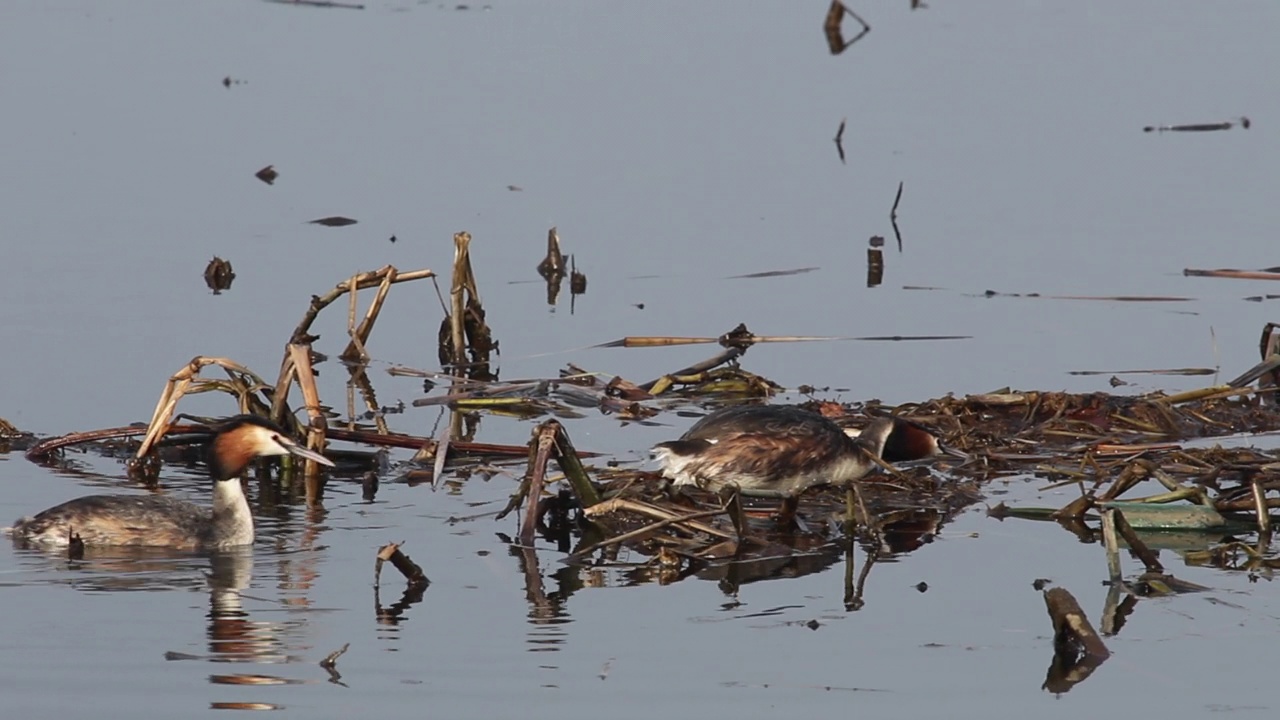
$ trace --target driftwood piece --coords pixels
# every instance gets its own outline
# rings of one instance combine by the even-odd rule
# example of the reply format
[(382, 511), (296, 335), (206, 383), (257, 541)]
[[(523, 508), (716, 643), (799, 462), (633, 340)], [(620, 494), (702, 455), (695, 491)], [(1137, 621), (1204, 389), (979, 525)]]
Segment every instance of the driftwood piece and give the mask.
[(400, 549), (402, 543), (388, 543), (380, 548), (376, 556), (375, 569), (375, 588), (379, 585), (380, 575), (382, 567), (388, 561), (404, 576), (410, 590), (419, 590), (424, 589), (431, 583), (421, 568), (404, 553)]
[(1047, 610), (1053, 623), (1055, 652), (1075, 656), (1083, 655), (1098, 660), (1104, 660), (1109, 657), (1110, 653), (1074, 597), (1070, 592), (1062, 588), (1051, 588), (1043, 592)]

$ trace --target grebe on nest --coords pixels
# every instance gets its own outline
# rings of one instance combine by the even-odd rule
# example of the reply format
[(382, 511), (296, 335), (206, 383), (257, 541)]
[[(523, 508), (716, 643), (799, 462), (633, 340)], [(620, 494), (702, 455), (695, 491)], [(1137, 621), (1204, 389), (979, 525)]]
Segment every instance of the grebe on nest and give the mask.
[(691, 485), (714, 491), (734, 490), (748, 496), (783, 498), (782, 522), (793, 517), (798, 495), (810, 487), (825, 484), (843, 484), (860, 479), (874, 467), (876, 458), (911, 460), (948, 452), (925, 428), (898, 418), (878, 417), (861, 430), (845, 429), (825, 417), (793, 406), (741, 405), (720, 409), (699, 420), (678, 440), (660, 443), (653, 448), (653, 456), (659, 461), (661, 473), (678, 487)]
[(228, 419), (217, 427), (207, 446), (208, 466), (214, 483), (212, 509), (170, 497), (149, 495), (100, 495), (81, 497), (42, 511), (33, 517), (20, 519), (6, 531), (22, 544), (67, 546), (75, 535), (87, 546), (142, 546), (193, 549), (219, 549), (251, 544), (254, 538), (253, 519), (238, 476), (258, 457), (291, 454), (329, 466), (334, 464), (323, 456), (298, 445), (276, 424), (256, 416), (240, 415)]

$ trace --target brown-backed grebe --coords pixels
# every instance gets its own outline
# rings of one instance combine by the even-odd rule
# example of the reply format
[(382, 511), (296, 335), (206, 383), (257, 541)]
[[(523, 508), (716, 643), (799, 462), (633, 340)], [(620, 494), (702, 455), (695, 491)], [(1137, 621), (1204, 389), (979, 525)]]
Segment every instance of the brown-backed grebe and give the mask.
[(208, 443), (207, 458), (213, 485), (212, 509), (169, 497), (149, 495), (99, 495), (82, 497), (50, 508), (32, 517), (19, 519), (8, 531), (17, 542), (25, 544), (66, 546), (75, 535), (87, 546), (143, 546), (194, 549), (218, 549), (251, 544), (254, 538), (253, 518), (241, 486), (240, 475), (255, 458), (291, 454), (329, 466), (334, 464), (323, 456), (298, 445), (276, 424), (256, 416), (242, 415), (230, 418), (218, 426)]
[(830, 483), (839, 484), (859, 479), (875, 466), (871, 456), (879, 457), (896, 422), (890, 417), (877, 418), (855, 436), (821, 415), (792, 406), (739, 405), (718, 410), (698, 421), (678, 440), (660, 443), (652, 449), (663, 474), (677, 486), (692, 485), (716, 491), (726, 488), (735, 488), (745, 495), (790, 499), (812, 486)]

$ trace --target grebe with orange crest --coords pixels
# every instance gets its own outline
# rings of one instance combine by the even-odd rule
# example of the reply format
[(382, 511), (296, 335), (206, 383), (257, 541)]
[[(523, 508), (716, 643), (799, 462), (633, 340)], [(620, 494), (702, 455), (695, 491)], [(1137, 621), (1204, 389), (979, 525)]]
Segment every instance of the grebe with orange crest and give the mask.
[(327, 458), (296, 443), (276, 424), (256, 416), (240, 415), (228, 419), (216, 427), (207, 445), (208, 466), (213, 485), (212, 507), (208, 508), (171, 497), (151, 495), (95, 495), (78, 498), (47, 509), (31, 517), (19, 519), (12, 528), (5, 529), (17, 542), (25, 545), (68, 546), (75, 537), (87, 546), (163, 547), (204, 550), (214, 550), (252, 544), (254, 537), (253, 518), (241, 485), (240, 475), (258, 457), (293, 455), (328, 466), (334, 465)]

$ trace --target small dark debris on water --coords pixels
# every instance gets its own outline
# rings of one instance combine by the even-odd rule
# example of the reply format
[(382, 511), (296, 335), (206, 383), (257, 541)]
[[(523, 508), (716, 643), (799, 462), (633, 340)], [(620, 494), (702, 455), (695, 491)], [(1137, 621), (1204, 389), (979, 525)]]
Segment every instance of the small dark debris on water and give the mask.
[[(883, 250), (877, 247), (869, 247), (867, 250), (867, 276), (866, 287), (873, 288), (880, 286), (883, 282), (884, 270), (884, 265)], [(876, 237), (872, 239), (873, 244), (876, 239)], [(884, 240), (880, 238), (882, 245)]]
[(640, 310), (644, 310), (645, 308), (645, 304), (643, 303), (633, 303), (632, 306)]
[(1209, 123), (1174, 125), (1145, 126), (1142, 131), (1148, 133), (1155, 132), (1205, 132), (1229, 130), (1238, 125), (1243, 129), (1249, 129), (1251, 125), (1250, 118), (1241, 116), (1238, 120), (1215, 123)]
[(545, 280), (555, 276), (563, 276), (565, 269), (565, 261), (560, 246), (560, 242), (556, 226), (548, 230), (547, 241), (547, 248), (545, 258), (537, 265), (537, 271)]
[(1111, 387), (1119, 387), (1132, 384), (1122, 379), (1117, 376), (1113, 375), (1108, 381)]
[(397, 242), (397, 238), (394, 234), (390, 236), (389, 241), (389, 242), (393, 244)]
[(230, 262), (216, 256), (209, 263), (204, 272), (204, 278), (208, 287), (217, 295), (230, 288), (236, 276)]
[(68, 545), (68, 560), (79, 560), (83, 559), (85, 552), (85, 544), (79, 534), (71, 530)]
[(815, 619), (812, 619), (805, 623), (805, 627), (811, 630), (815, 631), (821, 627), (821, 623)]
[(921, 593), (927, 592), (928, 586), (926, 582), (922, 581), (914, 586), (917, 591)]
[(365, 5), (341, 2), (334, 0), (265, 0), (270, 3), (301, 6), (320, 8), (329, 8), (359, 10), (365, 10)]
[[(863, 19), (838, 0), (833, 0), (829, 8), (823, 24), (824, 34), (828, 43), (828, 47), (832, 55), (838, 55), (867, 34), (871, 28)], [(845, 14), (852, 17), (862, 26), (861, 31), (851, 39), (845, 41), (842, 26)]]
[(515, 192), (522, 192), (523, 188), (519, 186), (515, 185), (508, 185), (506, 187), (508, 191)]
[(348, 651), (349, 647), (349, 643), (345, 643), (342, 647), (330, 653), (318, 663), (320, 666), (326, 669), (331, 670), (335, 668), (337, 659)]
[(320, 667), (326, 670), (329, 675), (329, 682), (341, 685), (341, 675), (336, 668), (336, 662), (339, 657), (348, 651), (349, 643), (345, 643), (342, 647), (335, 651), (330, 653), (319, 662)]
[(839, 158), (843, 164), (846, 164), (846, 156), (842, 141), (846, 126), (846, 119), (842, 119), (839, 125), (837, 133), (834, 139), (837, 149)]
[(765, 271), (740, 275), (730, 276), (725, 279), (754, 279), (779, 277), (803, 274), (819, 270), (819, 267), (806, 267), (793, 269)]
[(234, 85), (240, 85), (248, 83), (244, 80), (234, 79), (229, 76), (225, 76), (221, 82), (224, 87), (228, 89)]
[(890, 218), (896, 239), (899, 252), (901, 253), (903, 249), (903, 239), (897, 221), (897, 213), (904, 189), (904, 181), (900, 181), (897, 190), (893, 204), (891, 208)]
[(308, 224), (317, 224), (329, 227), (341, 227), (356, 224), (357, 220), (342, 216), (331, 216), (308, 221)]
[(884, 246), (885, 240), (883, 236), (875, 235), (870, 237), (869, 242), (869, 246), (873, 248), (880, 248)]
[(275, 170), (273, 165), (267, 165), (255, 173), (255, 177), (261, 181), (269, 185), (273, 185), (279, 173)]
[(587, 286), (587, 278), (585, 274), (576, 269), (576, 264), (573, 256), (569, 256), (572, 269), (570, 276), (570, 291), (572, 295), (580, 295), (585, 294)]

